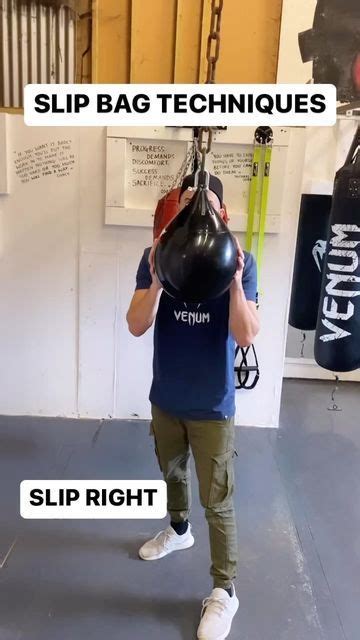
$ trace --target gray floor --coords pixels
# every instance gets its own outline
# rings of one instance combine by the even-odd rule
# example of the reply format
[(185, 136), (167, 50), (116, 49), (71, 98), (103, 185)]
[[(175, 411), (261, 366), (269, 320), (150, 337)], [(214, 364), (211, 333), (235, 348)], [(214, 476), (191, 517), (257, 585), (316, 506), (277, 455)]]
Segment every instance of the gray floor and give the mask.
[[(194, 548), (153, 563), (146, 563), (137, 559), (137, 549), (149, 534), (164, 526), (165, 521), (26, 521), (19, 518), (19, 482), (26, 478), (60, 478), (147, 479), (159, 477), (147, 424), (140, 422), (58, 420), (2, 417), (0, 421), (1, 526), (0, 531), (0, 640), (143, 640), (190, 640), (195, 637), (201, 601), (210, 590), (207, 530), (194, 485), (194, 506), (192, 519), (196, 540)], [(281, 430), (237, 429), (236, 497), (239, 531), (240, 568), (237, 584), (240, 606), (230, 637), (234, 640), (358, 640), (360, 583), (360, 386), (344, 383), (337, 398), (342, 412), (329, 411), (331, 385), (326, 383), (286, 381), (284, 388)]]

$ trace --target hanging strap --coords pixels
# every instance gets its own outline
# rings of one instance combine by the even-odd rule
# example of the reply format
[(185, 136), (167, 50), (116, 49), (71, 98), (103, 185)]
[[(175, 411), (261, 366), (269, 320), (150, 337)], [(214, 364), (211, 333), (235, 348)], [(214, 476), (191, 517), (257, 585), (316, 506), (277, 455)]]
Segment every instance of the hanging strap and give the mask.
[(246, 251), (251, 252), (252, 248), (255, 214), (257, 197), (259, 174), (259, 166), (261, 155), (261, 149), (255, 139), (254, 143), (254, 147), (252, 163), (252, 173), (250, 185), (247, 225), (245, 245)]
[(266, 223), (266, 218), (268, 206), (270, 171), (272, 151), (271, 143), (266, 145), (264, 157), (264, 166), (263, 177), (261, 187), (260, 213), (257, 252), (257, 261), (258, 283), (258, 290), (260, 290), (260, 285), (259, 287), (262, 264)]
[[(247, 225), (245, 245), (245, 250), (251, 253), (253, 246), (255, 216), (258, 200), (259, 187), (261, 191), (260, 198), (259, 225), (257, 248), (257, 265), (258, 283), (260, 279), (264, 244), (266, 221), (266, 217), (268, 205), (270, 171), (272, 152), (273, 133), (271, 127), (258, 127), (255, 132), (254, 141), (254, 147), (252, 165), (252, 175), (250, 184)], [(261, 166), (263, 168), (261, 176), (261, 182), (259, 183)]]
[[(237, 376), (238, 384), (234, 386), (237, 389), (245, 389), (250, 390), (255, 388), (260, 376), (259, 366), (256, 351), (254, 345), (244, 348), (237, 346), (235, 352), (235, 362), (240, 351), (241, 353), (241, 358), (239, 366), (235, 366), (234, 370)], [(255, 364), (250, 366), (248, 363), (249, 351), (252, 351)], [(254, 374), (252, 381), (250, 376)]]
[[(245, 250), (251, 253), (253, 246), (255, 214), (256, 212), (260, 188), (260, 199), (259, 226), (257, 242), (257, 269), (258, 291), (259, 286), (263, 254), (268, 203), (270, 172), (272, 152), (273, 133), (271, 127), (258, 127), (255, 132), (254, 141), (254, 147), (252, 163), (252, 172), (249, 195), (247, 228), (246, 233)], [(260, 374), (259, 366), (256, 351), (254, 345), (244, 348), (237, 346), (235, 352), (235, 362), (240, 351), (241, 357), (240, 365), (234, 367), (238, 382), (237, 389), (254, 389), (259, 380)], [(248, 361), (250, 352), (252, 353), (255, 364), (249, 365)], [(261, 182), (259, 185), (260, 171), (262, 166)], [(251, 382), (250, 374), (254, 374)], [(257, 307), (258, 305), (258, 293), (257, 295)]]

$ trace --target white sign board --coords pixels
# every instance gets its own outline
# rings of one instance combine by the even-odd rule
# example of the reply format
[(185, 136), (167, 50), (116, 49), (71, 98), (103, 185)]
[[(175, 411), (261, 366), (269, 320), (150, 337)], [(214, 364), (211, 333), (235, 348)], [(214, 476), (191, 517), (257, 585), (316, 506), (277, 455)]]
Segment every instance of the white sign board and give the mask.
[[(192, 130), (185, 128), (168, 128), (159, 129), (146, 128), (108, 128), (107, 147), (106, 191), (106, 224), (133, 226), (152, 227), (157, 200), (177, 185), (176, 178), (187, 154), (191, 154), (192, 144)], [(214, 134), (211, 153), (207, 157), (206, 168), (222, 180), (224, 187), (224, 199), (230, 219), (230, 228), (235, 231), (242, 231), (246, 230), (249, 190), (252, 171), (253, 141), (254, 132), (252, 128), (237, 127), (218, 131)], [(283, 190), (283, 183), (289, 138), (289, 129), (274, 129), (274, 141), (271, 165), (269, 198), (266, 231), (274, 233), (279, 232)]]

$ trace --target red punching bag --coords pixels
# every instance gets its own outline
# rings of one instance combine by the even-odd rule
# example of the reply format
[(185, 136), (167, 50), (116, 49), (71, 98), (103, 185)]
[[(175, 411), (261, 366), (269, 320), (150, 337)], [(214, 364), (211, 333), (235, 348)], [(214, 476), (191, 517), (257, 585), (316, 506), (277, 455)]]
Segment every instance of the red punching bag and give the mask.
[[(174, 188), (159, 200), (154, 214), (153, 235), (154, 239), (158, 238), (163, 230), (172, 220), (178, 214), (180, 194), (180, 188)], [(228, 224), (229, 218), (225, 202), (222, 206), (224, 212), (223, 217), (224, 222)]]
[(158, 238), (163, 230), (177, 214), (179, 208), (180, 188), (175, 188), (169, 192), (158, 201), (154, 216), (153, 235), (154, 239)]

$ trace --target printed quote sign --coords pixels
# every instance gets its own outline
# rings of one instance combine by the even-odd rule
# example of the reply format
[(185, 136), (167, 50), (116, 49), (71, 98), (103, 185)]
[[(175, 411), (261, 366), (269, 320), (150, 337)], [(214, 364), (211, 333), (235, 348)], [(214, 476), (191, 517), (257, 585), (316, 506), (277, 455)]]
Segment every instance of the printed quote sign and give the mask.
[[(148, 137), (138, 136), (134, 127), (124, 128), (113, 127), (108, 130), (106, 154), (106, 202), (105, 223), (111, 225), (153, 227), (155, 209), (159, 199), (180, 185), (184, 176), (194, 171), (196, 149), (193, 140), (193, 132), (187, 128), (162, 127), (158, 129), (148, 128)], [(231, 130), (227, 129), (216, 131), (213, 137), (211, 150), (206, 156), (205, 169), (222, 180), (224, 189), (224, 201), (230, 220), (230, 229), (237, 231), (246, 230), (254, 156), (254, 130), (236, 127)], [(267, 212), (266, 232), (275, 233), (279, 231), (285, 168), (290, 132), (284, 128), (274, 131), (274, 142), (272, 146), (269, 193)], [(257, 165), (257, 170), (260, 177), (257, 187), (256, 202), (255, 227), (258, 223), (258, 210), (260, 201), (265, 154), (261, 152)]]
[(14, 151), (14, 162), (15, 174), (23, 184), (35, 181), (51, 176), (62, 178), (70, 175), (74, 168), (75, 162), (75, 155), (73, 151), (72, 140), (56, 140), (58, 141), (46, 142), (30, 148), (18, 151)]
[(147, 203), (151, 204), (166, 193), (171, 188), (187, 150), (186, 144), (182, 142), (153, 141), (127, 140), (127, 167), (126, 200), (127, 206), (143, 208)]
[[(126, 207), (142, 208), (150, 206), (171, 189), (185, 156), (186, 150), (184, 143), (161, 141), (128, 141), (127, 154)], [(216, 147), (208, 157), (206, 165), (207, 169), (223, 180), (226, 203), (238, 211), (244, 206), (248, 195), (252, 164), (252, 148), (244, 146), (240, 149), (232, 145), (216, 145)], [(187, 172), (191, 172), (190, 165)]]
[(252, 169), (252, 161), (253, 151), (251, 145), (243, 145), (217, 144), (208, 159), (208, 167), (209, 171), (221, 179), (224, 189), (224, 200), (230, 212), (236, 213), (245, 212), (247, 208)]

